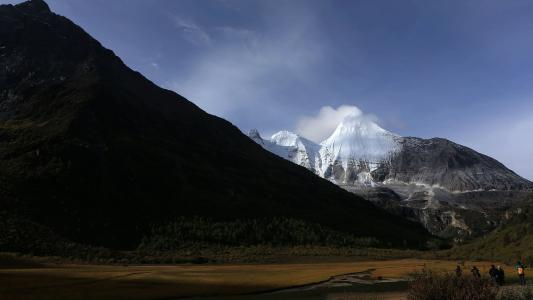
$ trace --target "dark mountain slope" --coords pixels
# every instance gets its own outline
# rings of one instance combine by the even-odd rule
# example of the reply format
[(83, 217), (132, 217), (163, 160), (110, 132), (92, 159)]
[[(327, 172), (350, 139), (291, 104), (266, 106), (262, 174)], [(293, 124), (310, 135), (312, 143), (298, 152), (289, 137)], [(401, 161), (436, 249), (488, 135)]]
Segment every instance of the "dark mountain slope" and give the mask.
[(49, 227), (60, 235), (79, 242), (118, 248), (132, 248), (147, 233), (152, 225), (173, 221), (179, 216), (200, 215), (222, 220), (284, 216), (315, 222), (360, 236), (372, 236), (399, 245), (406, 241), (412, 245), (423, 243), (428, 235), (420, 226), (385, 213), (362, 199), (349, 193), (297, 166), (263, 150), (229, 122), (206, 113), (179, 95), (158, 87), (124, 65), (120, 59), (66, 18), (51, 13), (44, 1), (34, 0), (16, 6), (0, 5), (0, 212), (11, 217), (24, 218)]

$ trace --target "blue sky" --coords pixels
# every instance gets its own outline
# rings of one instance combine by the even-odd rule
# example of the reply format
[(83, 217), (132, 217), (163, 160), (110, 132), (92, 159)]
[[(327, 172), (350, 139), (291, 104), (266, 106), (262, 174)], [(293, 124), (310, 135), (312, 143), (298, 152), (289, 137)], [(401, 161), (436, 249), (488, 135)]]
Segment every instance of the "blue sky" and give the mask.
[[(302, 120), (316, 117), (325, 109), (342, 114), (341, 106), (354, 106), (376, 117), (383, 127), (400, 135), (447, 138), (494, 157), (524, 177), (533, 180), (533, 1), (510, 0), (506, 1), (484, 0), (411, 1), (407, 0), (345, 1), (213, 0), (47, 0), (52, 10), (73, 20), (123, 59), (125, 63), (159, 85), (182, 94), (208, 112), (226, 118), (245, 132), (256, 127), (266, 136), (284, 128), (298, 131)], [(21, 1), (0, 0), (0, 3), (16, 3)]]

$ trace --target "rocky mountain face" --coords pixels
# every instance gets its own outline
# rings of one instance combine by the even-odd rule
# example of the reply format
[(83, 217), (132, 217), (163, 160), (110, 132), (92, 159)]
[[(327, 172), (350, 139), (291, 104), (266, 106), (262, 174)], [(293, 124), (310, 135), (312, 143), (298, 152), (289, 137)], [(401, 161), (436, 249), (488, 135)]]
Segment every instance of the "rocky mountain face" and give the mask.
[[(3, 222), (2, 230), (24, 235), (20, 227), (9, 228), (9, 224), (31, 223), (46, 227), (47, 231), (80, 243), (122, 249), (133, 249), (154, 225), (175, 221), (179, 217), (203, 216), (216, 221), (265, 218), (279, 216), (303, 220), (362, 237), (373, 237), (394, 245), (420, 245), (430, 236), (421, 226), (385, 212), (364, 200), (261, 148), (226, 120), (208, 114), (176, 93), (162, 89), (128, 67), (113, 53), (69, 20), (51, 12), (44, 1), (33, 0), (17, 5), (0, 5), (0, 219), (17, 218), (17, 222)], [(265, 144), (278, 146), (288, 141), (281, 138)], [(305, 154), (291, 150), (289, 154), (303, 160)], [(306, 140), (297, 144), (305, 150)]]
[(424, 139), (409, 137), (399, 139), (401, 151), (392, 156), (389, 164), (381, 164), (373, 173), (373, 177), (380, 181), (414, 182), (426, 185), (439, 187), (454, 192), (464, 192), (482, 190), (486, 191), (495, 190), (524, 190), (532, 187), (532, 183), (516, 174), (494, 159), (466, 147), (441, 138)]
[[(423, 139), (412, 137), (401, 137), (382, 128), (373, 121), (357, 115), (346, 117), (329, 137), (319, 144), (314, 143), (296, 134), (285, 131), (276, 134), (269, 140), (261, 139), (264, 148), (297, 164), (304, 166), (314, 173), (335, 183), (350, 191), (360, 195), (393, 212), (420, 222), (431, 232), (440, 236), (462, 238), (475, 236), (489, 231), (498, 224), (503, 211), (512, 203), (519, 201), (533, 189), (532, 183), (516, 174), (494, 159), (466, 147), (441, 138)], [(279, 142), (279, 135), (290, 136), (293, 143)], [(259, 133), (254, 131), (255, 136), (259, 138)]]

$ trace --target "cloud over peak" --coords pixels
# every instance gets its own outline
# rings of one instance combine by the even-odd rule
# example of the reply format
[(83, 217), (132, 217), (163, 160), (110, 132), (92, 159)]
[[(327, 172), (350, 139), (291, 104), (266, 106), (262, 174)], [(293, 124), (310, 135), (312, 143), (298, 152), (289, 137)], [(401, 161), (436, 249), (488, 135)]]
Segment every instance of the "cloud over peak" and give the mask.
[(334, 109), (332, 106), (325, 106), (321, 107), (317, 114), (313, 116), (304, 116), (299, 119), (295, 128), (295, 132), (306, 138), (319, 143), (328, 137), (345, 118), (356, 119), (365, 119), (374, 122), (378, 120), (373, 114), (366, 114), (356, 106), (352, 105), (342, 105)]

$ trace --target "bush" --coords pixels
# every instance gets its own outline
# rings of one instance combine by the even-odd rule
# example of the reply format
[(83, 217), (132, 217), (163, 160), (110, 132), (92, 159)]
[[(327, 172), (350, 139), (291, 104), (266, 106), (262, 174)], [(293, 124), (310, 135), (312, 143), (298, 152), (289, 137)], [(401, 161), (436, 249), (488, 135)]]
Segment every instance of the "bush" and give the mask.
[(532, 300), (533, 298), (533, 291), (528, 287), (513, 286), (513, 287), (501, 289), (501, 290), (498, 296), (498, 300)]
[(410, 283), (407, 296), (409, 300), (497, 300), (498, 292), (498, 288), (492, 284), (491, 280), (485, 277), (480, 278), (464, 275), (459, 277), (452, 273), (438, 273), (425, 269), (420, 272), (413, 274), (412, 282)]

